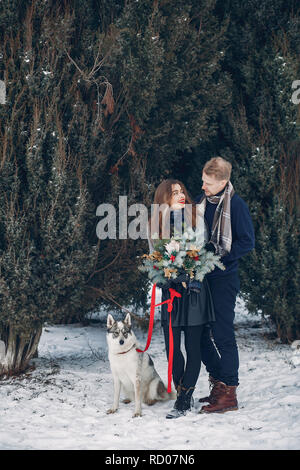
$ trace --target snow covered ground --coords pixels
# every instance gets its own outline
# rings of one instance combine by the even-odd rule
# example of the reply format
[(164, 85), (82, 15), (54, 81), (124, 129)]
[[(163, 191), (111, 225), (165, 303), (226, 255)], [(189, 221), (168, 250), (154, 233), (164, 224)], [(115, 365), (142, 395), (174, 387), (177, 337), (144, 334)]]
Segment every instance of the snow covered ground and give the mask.
[[(240, 355), (240, 385), (238, 389), (239, 410), (222, 414), (205, 415), (197, 413), (197, 408), (184, 417), (176, 420), (166, 420), (165, 417), (173, 402), (159, 403), (152, 407), (143, 406), (143, 417), (132, 419), (133, 405), (121, 403), (119, 411), (111, 415), (106, 415), (106, 410), (111, 407), (113, 389), (106, 344), (106, 322), (102, 314), (102, 321), (83, 328), (80, 324), (68, 326), (48, 326), (44, 328), (39, 348), (39, 358), (35, 360), (36, 369), (25, 376), (0, 382), (0, 450), (7, 449), (28, 450), (49, 449), (156, 450), (173, 450), (251, 449), (294, 450), (300, 448), (300, 349), (294, 349), (287, 345), (283, 345), (270, 338), (268, 323), (248, 314), (243, 304), (239, 299), (236, 310), (236, 332)], [(154, 361), (155, 367), (166, 383), (167, 377), (167, 365), (161, 328), (157, 323), (149, 351)], [(202, 367), (194, 397), (199, 397), (208, 392), (207, 373)], [(146, 344), (146, 334), (135, 328), (136, 335), (142, 344)]]

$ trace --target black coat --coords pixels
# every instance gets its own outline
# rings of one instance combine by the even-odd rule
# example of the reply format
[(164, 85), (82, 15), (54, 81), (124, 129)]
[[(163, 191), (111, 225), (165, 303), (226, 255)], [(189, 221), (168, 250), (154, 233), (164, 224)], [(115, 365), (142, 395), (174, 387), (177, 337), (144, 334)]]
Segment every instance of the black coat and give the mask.
[[(197, 286), (199, 286), (200, 292), (189, 291), (179, 282), (171, 282), (171, 287), (181, 294), (181, 298), (175, 297), (173, 303), (173, 309), (171, 313), (172, 317), (172, 326), (195, 326), (209, 323), (215, 321), (213, 304), (209, 287), (209, 285), (205, 277), (202, 283), (197, 282)], [(161, 320), (162, 324), (169, 323), (168, 303), (161, 306)], [(170, 298), (170, 294), (169, 289), (162, 289), (162, 302)], [(174, 234), (174, 213), (171, 211), (170, 223), (171, 233)], [(184, 212), (182, 209), (178, 214), (177, 223), (183, 223)]]
[[(188, 293), (187, 289), (181, 284), (176, 283), (172, 287), (183, 296), (180, 298), (175, 297), (173, 303), (173, 309), (171, 313), (172, 321), (172, 326), (193, 326), (205, 324), (215, 321), (213, 304), (211, 295), (207, 280), (206, 277), (200, 285), (200, 293), (192, 291)], [(162, 324), (169, 324), (169, 319), (168, 304), (163, 304), (161, 307), (161, 320)], [(170, 298), (170, 294), (169, 289), (162, 289), (162, 302)]]

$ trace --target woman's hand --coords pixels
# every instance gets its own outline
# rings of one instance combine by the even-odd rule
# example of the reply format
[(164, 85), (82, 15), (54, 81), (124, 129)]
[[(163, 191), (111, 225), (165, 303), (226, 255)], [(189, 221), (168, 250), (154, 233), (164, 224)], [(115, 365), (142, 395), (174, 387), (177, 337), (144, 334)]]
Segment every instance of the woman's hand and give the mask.
[(172, 280), (175, 284), (188, 283), (189, 281), (189, 275), (187, 273), (183, 272), (181, 272), (177, 277), (177, 278)]
[(168, 289), (173, 287), (172, 282), (171, 280), (166, 280), (166, 282), (164, 283), (157, 283), (156, 286), (162, 289)]

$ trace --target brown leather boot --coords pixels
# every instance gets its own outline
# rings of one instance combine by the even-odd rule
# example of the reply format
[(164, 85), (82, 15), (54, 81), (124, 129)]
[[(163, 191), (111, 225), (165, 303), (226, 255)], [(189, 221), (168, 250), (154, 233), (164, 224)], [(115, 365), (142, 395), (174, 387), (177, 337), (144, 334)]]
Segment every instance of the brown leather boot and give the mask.
[(215, 386), (214, 394), (209, 405), (202, 406), (200, 413), (225, 413), (223, 412), (238, 410), (238, 404), (236, 394), (236, 386), (228, 386), (222, 382), (218, 382)]
[(203, 397), (199, 399), (200, 404), (201, 403), (205, 403), (206, 402), (210, 403), (212, 402), (215, 390), (215, 386), (218, 382), (218, 380), (213, 377), (209, 375), (209, 388), (210, 392), (209, 396)]

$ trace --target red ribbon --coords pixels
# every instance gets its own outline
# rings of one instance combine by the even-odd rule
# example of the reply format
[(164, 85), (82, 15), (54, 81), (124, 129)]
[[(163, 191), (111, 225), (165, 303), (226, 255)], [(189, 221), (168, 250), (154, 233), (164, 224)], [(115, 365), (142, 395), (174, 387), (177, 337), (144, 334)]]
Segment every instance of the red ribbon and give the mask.
[(145, 352), (149, 348), (151, 341), (152, 336), (154, 319), (155, 307), (159, 306), (166, 303), (169, 305), (167, 310), (170, 314), (169, 323), (169, 347), (168, 370), (168, 385), (167, 392), (171, 393), (172, 372), (173, 358), (174, 345), (173, 340), (173, 335), (171, 319), (171, 314), (173, 307), (173, 302), (175, 297), (181, 297), (181, 294), (174, 289), (169, 287), (170, 298), (165, 301), (155, 305), (155, 300), (156, 284), (154, 284), (152, 288), (149, 325), (147, 342), (144, 350), (136, 349), (139, 352)]

